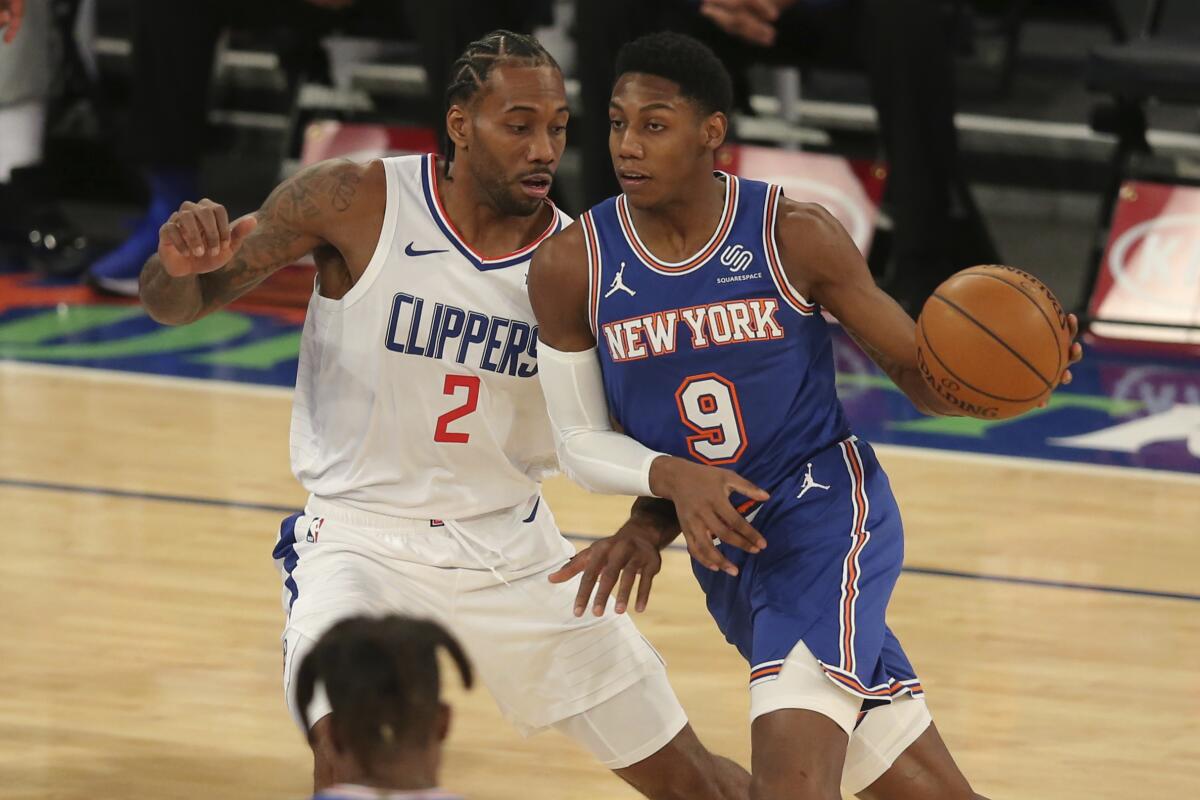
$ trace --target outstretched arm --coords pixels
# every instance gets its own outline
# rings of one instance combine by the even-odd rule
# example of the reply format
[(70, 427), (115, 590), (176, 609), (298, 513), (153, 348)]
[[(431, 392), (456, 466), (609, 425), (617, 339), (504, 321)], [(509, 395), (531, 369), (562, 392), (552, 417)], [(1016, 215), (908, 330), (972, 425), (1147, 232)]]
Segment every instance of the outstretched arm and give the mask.
[[(830, 311), (839, 321), (847, 332), (906, 395), (918, 410), (929, 415), (952, 416), (960, 413), (931, 389), (921, 375), (916, 358), (915, 324), (902, 308), (875, 284), (865, 260), (848, 234), (834, 217), (820, 205), (785, 200), (778, 220), (776, 233), (785, 270), (795, 288)], [(1079, 345), (1072, 346), (1072, 363), (1081, 356)], [(1061, 378), (1067, 384), (1071, 377), (1068, 370)]]
[(324, 244), (345, 247), (344, 228), (354, 228), (360, 186), (366, 178), (370, 184), (383, 184), (382, 164), (359, 165), (346, 161), (328, 161), (306, 168), (276, 188), (257, 212), (230, 223), (224, 207), (209, 200), (184, 204), (160, 229), (159, 251), (146, 262), (140, 277), (140, 298), (150, 316), (161, 323), (174, 325), (187, 324), (218, 309), (255, 288), (271, 274)]

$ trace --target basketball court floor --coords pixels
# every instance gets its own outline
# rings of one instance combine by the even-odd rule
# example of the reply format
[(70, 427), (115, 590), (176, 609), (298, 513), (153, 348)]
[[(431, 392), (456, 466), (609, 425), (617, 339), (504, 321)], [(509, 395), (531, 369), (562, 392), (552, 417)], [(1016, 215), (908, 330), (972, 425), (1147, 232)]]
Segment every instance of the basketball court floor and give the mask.
[[(78, 288), (43, 286), (22, 277), (0, 277), (0, 709), (0, 798), (299, 798), (309, 790), (308, 751), (284, 710), (280, 685), (280, 586), (270, 555), (280, 520), (305, 499), (288, 471), (289, 380), (294, 376), (298, 313), (290, 309), (243, 305), (190, 329), (160, 329), (130, 305), (103, 305)], [(894, 596), (889, 620), (914, 660), (940, 730), (978, 791), (994, 798), (1191, 798), (1200, 786), (1200, 366), (1194, 354), (1091, 348), (1073, 386), (1045, 411), (1009, 424), (919, 419), (851, 344), (838, 340), (839, 381), (856, 431), (877, 445), (906, 518), (907, 567)], [(712, 748), (748, 764), (747, 670), (710, 621), (682, 550), (669, 551), (640, 627), (666, 658), (674, 685), (700, 736)], [(489, 696), (451, 691), (456, 714), (445, 766), (445, 785), (474, 799), (637, 797), (556, 733), (523, 740), (502, 721)], [(626, 514), (627, 499), (594, 497), (557, 478), (544, 491), (563, 529), (580, 543), (612, 532)]]

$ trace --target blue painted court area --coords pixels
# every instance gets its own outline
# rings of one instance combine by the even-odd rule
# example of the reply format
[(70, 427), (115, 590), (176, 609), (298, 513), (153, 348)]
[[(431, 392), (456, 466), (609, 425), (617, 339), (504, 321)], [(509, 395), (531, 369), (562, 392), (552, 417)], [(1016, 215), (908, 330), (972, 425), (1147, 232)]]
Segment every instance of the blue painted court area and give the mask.
[[(1085, 360), (1075, 368), (1075, 383), (1058, 391), (1048, 407), (1009, 421), (922, 417), (888, 379), (848, 338), (839, 333), (835, 341), (839, 391), (857, 434), (873, 442), (984, 453), (1200, 473), (1200, 360), (1191, 355), (1097, 344), (1087, 347)], [(294, 384), (302, 312), (287, 306), (225, 310), (184, 328), (167, 328), (154, 323), (135, 305), (106, 303), (77, 287), (44, 286), (23, 277), (0, 277), (0, 359), (283, 386)]]

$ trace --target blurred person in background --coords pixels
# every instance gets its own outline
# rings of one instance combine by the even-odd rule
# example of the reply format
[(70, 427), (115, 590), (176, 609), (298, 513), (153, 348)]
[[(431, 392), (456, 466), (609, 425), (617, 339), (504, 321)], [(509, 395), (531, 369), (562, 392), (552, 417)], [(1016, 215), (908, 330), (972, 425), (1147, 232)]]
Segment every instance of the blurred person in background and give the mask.
[(144, 262), (157, 250), (159, 229), (183, 202), (197, 197), (197, 170), (208, 138), (208, 99), (217, 41), (224, 30), (232, 26), (269, 30), (285, 29), (296, 36), (298, 52), (308, 55), (302, 45), (316, 42), (320, 35), (333, 27), (358, 0), (211, 0), (207, 2), (169, 3), (158, 0), (136, 0), (132, 38), (133, 79), (129, 131), (132, 158), (144, 174), (149, 194), (147, 209), (124, 242), (91, 265), (86, 278), (98, 289), (127, 296), (137, 296), (137, 277)]
[(130, 124), (133, 155), (144, 172), (149, 191), (148, 207), (126, 241), (91, 265), (87, 280), (103, 291), (129, 296), (137, 295), (137, 278), (143, 264), (157, 249), (159, 228), (184, 201), (198, 197), (197, 170), (207, 142), (208, 97), (216, 45), (222, 31), (231, 26), (269, 31), (282, 38), (284, 71), (303, 73), (314, 72), (321, 37), (357, 20), (380, 29), (402, 10), (419, 45), (432, 100), (423, 115), (438, 130), (444, 115), (439, 89), (448, 82), (450, 67), (466, 45), (491, 29), (506, 28), (524, 31), (550, 19), (552, 0), (447, 0), (435, 3), (411, 0), (402, 9), (400, 0), (255, 0), (251, 3), (228, 0), (180, 4), (149, 0), (137, 0), (133, 41), (134, 83)]
[[(754, 64), (865, 69), (878, 119), (882, 148), (889, 165), (886, 208), (894, 224), (891, 260), (886, 287), (914, 316), (933, 289), (957, 269), (976, 263), (994, 262), (999, 258), (961, 174), (958, 162), (952, 54), (948, 26), (938, 0), (615, 0), (603, 3), (577, 0), (580, 76), (584, 109), (606, 108), (615, 54), (620, 45), (646, 32), (665, 29), (694, 34), (711, 45), (735, 77), (736, 107), (748, 108), (746, 69)], [(584, 142), (585, 180), (589, 206), (619, 191), (606, 156), (608, 129), (604, 115), (598, 112), (579, 135)]]
[(42, 158), (43, 135), (48, 97), (51, 81), (51, 25), (49, 0), (0, 0), (0, 183), (8, 184), (13, 169), (38, 163)]
[(960, 171), (955, 123), (954, 63), (947, 20), (938, 0), (699, 0), (700, 12), (731, 37), (743, 43), (742, 48), (726, 48), (725, 57), (737, 61), (858, 68), (866, 70), (885, 158), (888, 162), (887, 209), (894, 223), (890, 278), (886, 287), (913, 316), (940, 282), (962, 267), (999, 259)]
[(332, 709), (326, 726), (318, 729), (325, 735), (311, 744), (325, 749), (336, 768), (337, 784), (317, 793), (313, 800), (455, 800), (456, 796), (438, 789), (443, 747), (451, 724), (451, 707), (442, 700), (438, 652), (443, 651), (454, 664), (466, 689), (473, 685), (473, 668), (459, 643), (437, 623), (393, 615), (379, 618), (356, 616), (337, 623), (321, 637), (303, 661), (296, 681), (307, 728), (307, 706), (318, 693), (326, 696)]

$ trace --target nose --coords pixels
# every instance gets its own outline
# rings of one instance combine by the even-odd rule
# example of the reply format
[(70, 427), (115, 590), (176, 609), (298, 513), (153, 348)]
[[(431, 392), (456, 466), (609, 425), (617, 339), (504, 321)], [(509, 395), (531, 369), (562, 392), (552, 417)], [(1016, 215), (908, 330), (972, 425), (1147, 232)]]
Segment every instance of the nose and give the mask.
[(527, 152), (527, 162), (546, 165), (552, 164), (557, 158), (557, 151), (554, 139), (548, 131), (544, 131), (534, 136)]
[(618, 138), (617, 145), (617, 153), (620, 158), (627, 159), (640, 159), (644, 157), (644, 150), (638, 138), (627, 126), (625, 129), (615, 134)]

